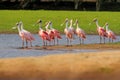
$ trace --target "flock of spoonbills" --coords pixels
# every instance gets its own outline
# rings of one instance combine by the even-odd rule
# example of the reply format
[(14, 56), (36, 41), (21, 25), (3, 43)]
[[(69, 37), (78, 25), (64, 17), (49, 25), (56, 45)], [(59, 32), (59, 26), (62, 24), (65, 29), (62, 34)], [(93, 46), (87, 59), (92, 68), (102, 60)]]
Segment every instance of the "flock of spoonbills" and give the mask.
[[(43, 42), (43, 46), (47, 46), (48, 42), (50, 46), (51, 45), (58, 45), (59, 43), (59, 39), (63, 39), (62, 38), (59, 31), (55, 29), (52, 27), (52, 23), (51, 21), (47, 22), (45, 26), (45, 30), (43, 29), (42, 28), (42, 20), (38, 20), (36, 24), (39, 24), (39, 30), (38, 34), (42, 40)], [(75, 38), (75, 35), (77, 35), (80, 42), (80, 44), (84, 44), (84, 40), (86, 39), (86, 35), (84, 31), (84, 30), (79, 27), (78, 21), (77, 18), (74, 24), (73, 24), (73, 20), (71, 20), (73, 19), (69, 20), (67, 17), (64, 22), (64, 23), (61, 24), (62, 27), (65, 23), (66, 25), (66, 26), (64, 30), (64, 34), (65, 32), (67, 42), (67, 46), (72, 46), (72, 42), (71, 44), (72, 40), (76, 39)], [(109, 40), (110, 43), (112, 40), (112, 43), (115, 38), (116, 40), (116, 35), (109, 29), (108, 28), (109, 24), (108, 26), (108, 23), (105, 23), (105, 26), (101, 27), (100, 25), (99, 27), (98, 20), (96, 18), (92, 20), (94, 21), (92, 22), (95, 22), (97, 27), (97, 31), (100, 37), (100, 43), (102, 43), (102, 39), (104, 39), (104, 44), (105, 42), (105, 38), (108, 38)], [(35, 39), (31, 33), (23, 28), (23, 22), (21, 21), (19, 22), (17, 22), (15, 27), (13, 27), (13, 29), (17, 28), (19, 33), (20, 38), (21, 36), (22, 42), (22, 46), (24, 49), (25, 45), (24, 47), (24, 42), (26, 42), (26, 47), (28, 47), (28, 43), (29, 41), (32, 48), (32, 41), (36, 40)], [(77, 29), (74, 29), (73, 25), (77, 27), (75, 28)], [(106, 29), (103, 28), (107, 27), (106, 28)], [(70, 21), (70, 25), (69, 24)]]

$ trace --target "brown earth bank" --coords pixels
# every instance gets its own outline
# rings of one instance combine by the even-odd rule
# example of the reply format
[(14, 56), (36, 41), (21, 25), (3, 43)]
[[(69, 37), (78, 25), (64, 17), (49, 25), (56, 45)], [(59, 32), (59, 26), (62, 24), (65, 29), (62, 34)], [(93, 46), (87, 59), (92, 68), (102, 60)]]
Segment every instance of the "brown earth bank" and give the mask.
[(1, 59), (0, 60), (0, 80), (120, 80), (120, 75), (119, 77), (120, 71), (120, 50), (116, 50), (110, 51), (109, 50), (107, 51), (91, 52), (87, 53), (73, 54), (69, 53), (63, 54), (56, 54), (44, 56), (38, 57), (20, 58)]

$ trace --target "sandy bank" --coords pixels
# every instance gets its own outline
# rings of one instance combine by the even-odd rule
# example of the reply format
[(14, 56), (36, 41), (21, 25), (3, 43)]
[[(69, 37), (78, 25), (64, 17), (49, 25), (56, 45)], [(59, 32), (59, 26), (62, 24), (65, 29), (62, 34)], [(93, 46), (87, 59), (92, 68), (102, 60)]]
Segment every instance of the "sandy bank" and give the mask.
[(94, 52), (89, 53), (73, 54), (69, 53), (67, 54), (53, 55), (38, 57), (21, 58), (5, 59), (0, 59), (0, 78), (1, 80), (5, 79), (10, 80), (120, 80), (120, 75), (119, 77), (120, 71), (120, 51), (118, 50), (116, 51), (112, 51)]

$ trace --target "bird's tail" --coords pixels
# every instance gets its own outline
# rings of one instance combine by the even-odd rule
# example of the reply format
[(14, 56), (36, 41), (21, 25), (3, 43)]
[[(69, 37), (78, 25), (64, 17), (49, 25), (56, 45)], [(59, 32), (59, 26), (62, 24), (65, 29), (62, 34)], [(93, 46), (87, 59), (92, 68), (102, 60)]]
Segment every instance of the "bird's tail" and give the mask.
[(57, 38), (61, 39), (63, 38), (59, 35), (57, 35)]

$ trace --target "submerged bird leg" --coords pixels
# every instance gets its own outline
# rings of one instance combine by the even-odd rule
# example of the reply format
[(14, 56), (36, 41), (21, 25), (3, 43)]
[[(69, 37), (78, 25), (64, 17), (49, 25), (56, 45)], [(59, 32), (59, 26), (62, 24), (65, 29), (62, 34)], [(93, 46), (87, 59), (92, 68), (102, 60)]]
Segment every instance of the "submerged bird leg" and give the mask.
[(79, 36), (79, 41), (81, 45), (81, 38)]
[(84, 39), (82, 39), (82, 44), (84, 44)]
[(100, 45), (101, 43), (102, 37), (100, 35)]
[(45, 46), (45, 41), (43, 39), (43, 46)]
[(59, 41), (57, 37), (57, 45), (59, 45)]
[(69, 42), (68, 38), (66, 38), (67, 42), (66, 46), (70, 45), (69, 44)]
[(55, 38), (53, 41), (54, 47), (55, 45)]
[(32, 48), (32, 41), (30, 41), (30, 44)]
[(109, 37), (109, 42), (110, 44), (111, 40)]
[(24, 40), (22, 40), (22, 48), (24, 48)]
[(70, 46), (72, 46), (72, 40), (70, 38)]
[(113, 44), (113, 40), (112, 38), (112, 42)]
[(45, 43), (45, 46), (47, 46), (47, 40)]
[(26, 39), (26, 48), (28, 48), (28, 43)]
[(105, 36), (104, 38), (104, 45), (105, 43)]
[(52, 41), (49, 41), (49, 46), (53, 45), (52, 44)]

